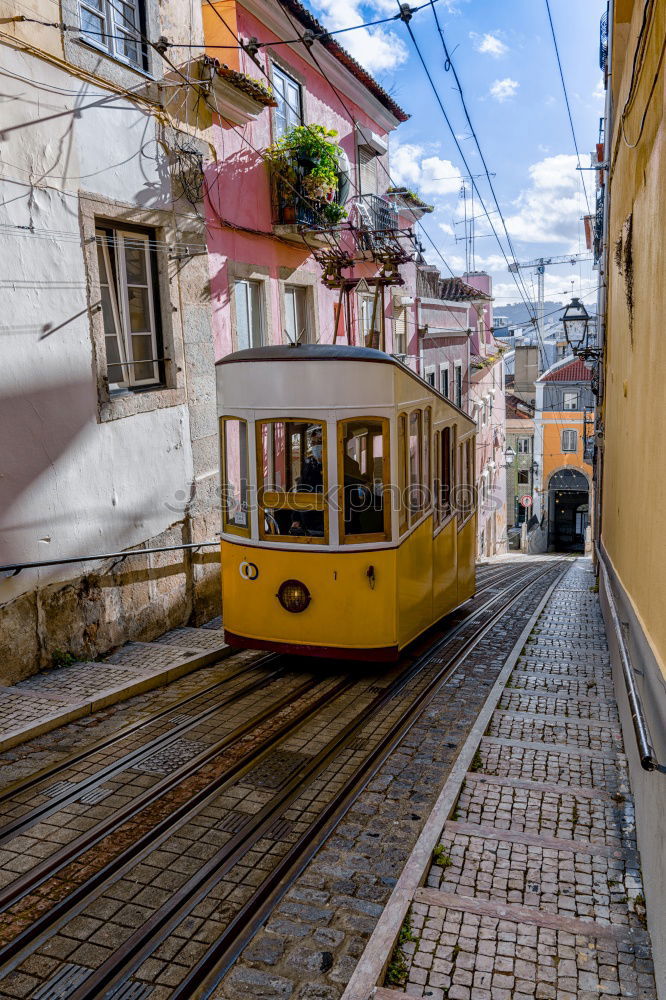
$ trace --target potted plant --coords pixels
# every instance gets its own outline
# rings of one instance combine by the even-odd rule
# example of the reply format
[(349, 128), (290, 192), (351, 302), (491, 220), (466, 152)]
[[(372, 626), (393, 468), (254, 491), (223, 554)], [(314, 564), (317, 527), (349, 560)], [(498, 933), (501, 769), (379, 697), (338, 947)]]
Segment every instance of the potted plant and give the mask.
[[(294, 126), (267, 149), (265, 155), (273, 170), (285, 221), (295, 215), (295, 188), (300, 188), (303, 198), (315, 204), (317, 211), (328, 224), (336, 224), (347, 216), (346, 210), (336, 200), (340, 179), (340, 166), (341, 148), (334, 140), (338, 133), (321, 125)], [(288, 213), (288, 207), (292, 208), (292, 213)]]

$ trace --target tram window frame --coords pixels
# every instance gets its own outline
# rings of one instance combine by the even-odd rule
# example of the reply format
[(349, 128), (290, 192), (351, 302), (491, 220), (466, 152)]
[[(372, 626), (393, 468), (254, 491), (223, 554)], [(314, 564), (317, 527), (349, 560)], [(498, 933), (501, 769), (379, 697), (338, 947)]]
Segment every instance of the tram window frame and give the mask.
[[(328, 448), (326, 420), (301, 416), (282, 416), (269, 418), (258, 418), (255, 423), (257, 500), (259, 527), (259, 538), (263, 541), (272, 541), (279, 542), (281, 546), (292, 544), (327, 545), (329, 540), (329, 507), (326, 498), (328, 470), (327, 465)], [(267, 489), (264, 480), (263, 466), (264, 452), (263, 427), (281, 424), (287, 428), (289, 424), (315, 426), (320, 429), (322, 437), (322, 491), (287, 489), (283, 487), (277, 488), (275, 483), (271, 483), (272, 489)], [(323, 535), (299, 535), (268, 531), (266, 527), (266, 512), (276, 524), (275, 516), (270, 512), (284, 510), (294, 513), (303, 513), (314, 512), (323, 514)]]
[[(408, 479), (407, 504), (410, 528), (415, 526), (423, 516), (424, 510), (422, 489), (423, 491), (423, 411), (419, 408), (412, 410), (408, 413), (407, 432), (407, 463)], [(415, 476), (412, 473), (412, 418), (416, 418), (417, 429), (416, 434), (416, 445), (413, 453), (418, 465)], [(413, 489), (417, 489), (418, 505), (413, 507), (412, 494)]]
[[(390, 425), (388, 418), (369, 415), (356, 415), (337, 422), (337, 458), (339, 542), (344, 545), (372, 542), (391, 541), (391, 492), (390, 488), (391, 476)], [(345, 533), (345, 483), (344, 460), (348, 426), (354, 424), (377, 424), (381, 426), (382, 434), (382, 478), (381, 483), (383, 491), (383, 530), (375, 532)]]
[(474, 514), (477, 508), (474, 498), (468, 510), (466, 506), (469, 490), (473, 498), (475, 477), (475, 437), (473, 435), (457, 443), (457, 485), (456, 494), (457, 498), (456, 511), (458, 518), (458, 531), (462, 528)]
[(434, 491), (435, 513), (435, 525), (440, 528), (450, 521), (453, 515), (452, 507), (454, 451), (452, 445), (454, 438), (454, 427), (446, 426), (435, 432), (434, 447), (435, 469)]
[(421, 472), (422, 480), (422, 484), (425, 489), (425, 503), (422, 509), (423, 512), (430, 511), (433, 507), (432, 442), (432, 408), (429, 406), (424, 408), (422, 420), (422, 468)]
[(397, 430), (398, 485), (399, 493), (399, 535), (401, 536), (406, 533), (409, 527), (409, 517), (407, 503), (408, 464), (407, 455), (407, 413), (402, 413), (398, 415)]
[[(248, 492), (250, 487), (249, 466), (249, 429), (247, 420), (232, 415), (228, 415), (220, 418), (220, 458), (221, 480), (222, 520), (223, 532), (238, 535), (245, 537), (250, 537), (251, 531), (249, 509), (247, 505)], [(246, 525), (238, 524), (229, 518), (230, 498), (227, 489), (229, 481), (228, 475), (229, 465), (227, 446), (227, 428), (230, 423), (237, 423), (239, 427), (239, 465), (240, 483), (244, 482), (242, 477), (243, 463), (245, 467), (245, 485)], [(244, 427), (244, 464), (241, 440), (241, 427)], [(244, 492), (241, 485), (240, 493), (241, 499)]]

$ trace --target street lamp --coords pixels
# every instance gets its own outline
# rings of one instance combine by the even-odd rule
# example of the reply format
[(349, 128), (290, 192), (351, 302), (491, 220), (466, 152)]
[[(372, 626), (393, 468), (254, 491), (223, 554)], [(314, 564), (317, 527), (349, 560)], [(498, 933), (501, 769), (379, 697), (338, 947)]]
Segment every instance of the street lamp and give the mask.
[(516, 456), (516, 453), (510, 445), (505, 451), (504, 455), (505, 457), (506, 465), (508, 466), (512, 465), (514, 460)]
[(565, 309), (562, 319), (566, 339), (575, 354), (581, 356), (588, 348), (588, 330), (590, 318), (584, 304), (575, 296)]

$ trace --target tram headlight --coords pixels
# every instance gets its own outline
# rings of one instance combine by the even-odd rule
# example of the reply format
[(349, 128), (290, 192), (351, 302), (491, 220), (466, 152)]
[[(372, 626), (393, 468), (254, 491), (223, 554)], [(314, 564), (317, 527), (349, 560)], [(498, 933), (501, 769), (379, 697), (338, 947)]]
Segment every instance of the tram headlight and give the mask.
[(293, 613), (299, 613), (306, 610), (311, 600), (311, 596), (307, 587), (301, 582), (297, 580), (291, 579), (282, 583), (279, 588), (277, 595), (278, 600), (284, 609)]

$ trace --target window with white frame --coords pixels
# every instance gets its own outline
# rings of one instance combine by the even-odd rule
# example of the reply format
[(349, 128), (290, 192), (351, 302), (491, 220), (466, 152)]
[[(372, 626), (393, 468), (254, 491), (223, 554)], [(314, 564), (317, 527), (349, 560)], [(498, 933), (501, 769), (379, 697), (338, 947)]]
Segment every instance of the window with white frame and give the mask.
[(308, 290), (305, 286), (285, 285), (284, 290), (285, 324), (285, 332), (290, 343), (312, 343), (313, 339), (308, 306)]
[(394, 308), (393, 321), (393, 353), (400, 355), (407, 355), (407, 310), (405, 306), (398, 308)]
[(79, 4), (80, 18), (80, 30), (86, 41), (104, 49), (111, 55), (136, 67), (146, 68), (146, 55), (145, 48), (141, 40), (143, 12), (141, 0), (81, 0)]
[(440, 366), (440, 393), (447, 398), (449, 398), (450, 387), (449, 386), (449, 364)]
[(435, 379), (436, 381), (435, 366), (430, 366), (425, 369), (425, 380), (431, 387), (435, 388)]
[(272, 70), (272, 80), (274, 95), (277, 105), (274, 110), (275, 138), (279, 138), (293, 127), (303, 124), (302, 101), (302, 93), (300, 84), (277, 66), (273, 63)]
[(380, 302), (378, 301), (375, 313), (374, 328), (373, 325), (373, 308), (375, 301), (375, 295), (360, 294), (358, 300), (359, 326), (359, 332), (361, 336), (363, 345), (369, 342), (368, 338), (372, 330), (378, 331), (380, 328)]
[(454, 369), (454, 403), (458, 408), (462, 408), (462, 367), (461, 363), (456, 363)]
[(519, 437), (517, 440), (517, 450), (519, 454), (530, 454), (530, 437)]
[(565, 391), (563, 394), (563, 410), (578, 410), (578, 393), (574, 391)]
[(577, 450), (578, 431), (574, 429), (566, 429), (562, 431), (562, 452), (569, 453), (575, 453)]
[(234, 286), (235, 296), (237, 350), (260, 347), (264, 342), (264, 317), (261, 282), (256, 280), (237, 279)]
[(142, 389), (162, 383), (162, 355), (159, 325), (159, 303), (157, 295), (157, 279), (153, 250), (155, 235), (152, 231), (132, 230), (105, 223), (96, 227), (96, 237), (102, 312), (105, 339), (107, 370), (110, 391)]

